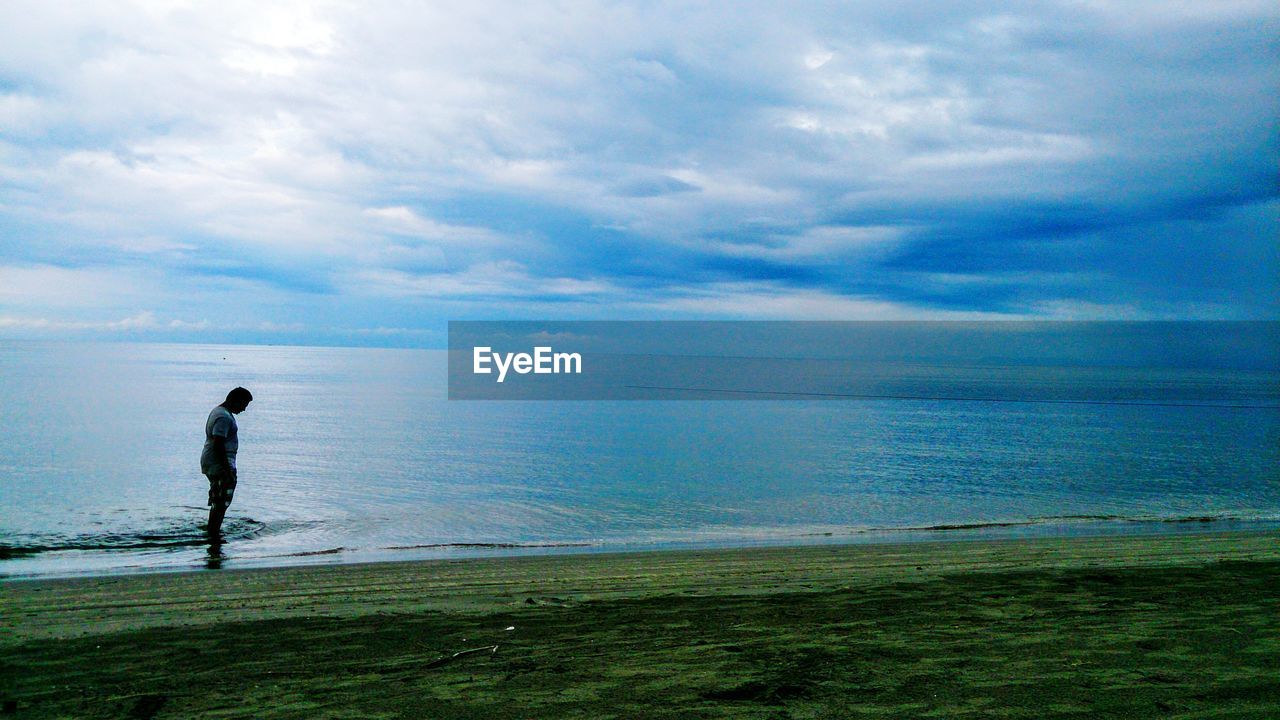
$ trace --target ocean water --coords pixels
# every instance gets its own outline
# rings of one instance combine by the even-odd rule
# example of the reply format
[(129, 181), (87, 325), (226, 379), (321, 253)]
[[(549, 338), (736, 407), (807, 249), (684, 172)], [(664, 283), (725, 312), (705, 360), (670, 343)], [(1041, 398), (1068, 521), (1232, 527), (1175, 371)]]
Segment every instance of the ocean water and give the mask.
[[(533, 553), (1069, 533), (1186, 532), (1280, 526), (1280, 377), (1275, 370), (1198, 368), (895, 367), (885, 370), (906, 397), (836, 401), (808, 399), (762, 402), (667, 401), (448, 401), (445, 351), (381, 349), (0, 341), (0, 575), (10, 577)], [(198, 468), (205, 416), (235, 384), (250, 387), (256, 400), (240, 417), (239, 485), (220, 553), (212, 556), (201, 535), (207, 484)], [(1014, 402), (965, 398), (993, 378), (1007, 399), (1067, 396), (1072, 402)], [(1139, 402), (1116, 402), (1116, 387), (1140, 387)]]

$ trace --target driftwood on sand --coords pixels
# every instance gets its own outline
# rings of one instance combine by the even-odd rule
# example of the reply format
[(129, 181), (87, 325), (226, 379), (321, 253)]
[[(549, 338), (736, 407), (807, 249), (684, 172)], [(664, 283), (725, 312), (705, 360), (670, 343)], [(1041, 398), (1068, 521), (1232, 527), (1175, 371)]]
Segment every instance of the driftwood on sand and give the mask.
[(429, 669), (442, 666), (454, 660), (465, 656), (487, 652), (491, 655), (495, 653), (499, 645), (492, 645), (479, 648), (465, 650), (454, 653), (451, 655), (440, 657), (424, 666)]

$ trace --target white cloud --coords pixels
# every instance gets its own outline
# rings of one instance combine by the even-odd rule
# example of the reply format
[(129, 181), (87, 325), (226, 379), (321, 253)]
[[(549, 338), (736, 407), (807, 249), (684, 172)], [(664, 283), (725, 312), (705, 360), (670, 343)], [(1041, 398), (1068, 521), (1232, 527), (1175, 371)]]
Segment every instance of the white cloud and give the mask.
[(129, 306), (152, 296), (156, 289), (148, 279), (135, 271), (101, 267), (69, 268), (50, 265), (0, 265), (0, 307), (19, 308), (46, 308), (63, 309)]
[(1038, 317), (1053, 320), (1148, 320), (1153, 319), (1152, 315), (1140, 308), (1128, 303), (1099, 303), (1081, 300), (1063, 298), (1038, 301), (1033, 305), (1033, 313)]
[(458, 272), (414, 273), (392, 270), (374, 270), (356, 273), (354, 287), (361, 293), (405, 297), (426, 297), (460, 299), (489, 298), (550, 298), (563, 297), (576, 298), (607, 293), (615, 290), (609, 284), (595, 280), (564, 277), (538, 277), (530, 275), (520, 264), (510, 261), (481, 263)]
[(891, 226), (846, 227), (842, 226), (815, 226), (795, 235), (785, 236), (774, 235), (765, 243), (748, 243), (716, 242), (711, 247), (727, 256), (764, 259), (776, 261), (792, 261), (804, 259), (831, 259), (840, 258), (847, 262), (854, 259), (863, 261), (881, 257), (901, 244), (905, 233), (903, 228)]
[(401, 205), (388, 207), (366, 208), (362, 212), (365, 216), (376, 222), (387, 232), (443, 243), (473, 245), (492, 244), (505, 240), (504, 236), (488, 228), (473, 226), (466, 226), (443, 223), (424, 217), (409, 207)]
[(248, 330), (263, 332), (300, 332), (308, 328), (304, 323), (285, 323), (266, 321), (251, 323), (214, 323), (207, 320), (187, 320), (179, 318), (164, 319), (151, 311), (143, 311), (133, 315), (111, 319), (95, 320), (80, 320), (34, 316), (0, 315), (0, 330), (50, 332), (156, 334), (177, 332), (214, 331), (222, 332)]
[(827, 64), (834, 57), (834, 53), (824, 49), (818, 49), (805, 54), (803, 60), (805, 67), (811, 70), (816, 70)]
[(159, 321), (153, 312), (145, 311), (134, 315), (112, 320), (94, 321), (85, 321), (4, 315), (0, 315), (0, 329), (9, 330), (44, 331), (86, 331), (111, 333), (168, 330), (178, 330), (201, 329), (208, 327), (208, 322), (190, 322), (176, 319), (165, 322)]
[(937, 170), (960, 170), (1018, 163), (1066, 163), (1077, 162), (1090, 158), (1095, 152), (1094, 143), (1082, 138), (1045, 133), (1002, 133), (1007, 139), (994, 146), (975, 149), (953, 150), (924, 154), (906, 160), (902, 167), (909, 172)]
[(197, 244), (173, 240), (165, 237), (145, 236), (143, 237), (128, 237), (117, 240), (112, 243), (115, 247), (127, 253), (148, 255), (161, 254), (178, 254), (187, 253), (198, 249)]
[(887, 301), (867, 296), (848, 296), (813, 290), (799, 290), (775, 283), (761, 282), (732, 282), (712, 284), (649, 303), (641, 302), (636, 305), (650, 311), (674, 312), (705, 317), (756, 318), (798, 320), (904, 320), (908, 319), (957, 320), (988, 320), (1015, 317), (1008, 314), (965, 311), (927, 310), (910, 304)]

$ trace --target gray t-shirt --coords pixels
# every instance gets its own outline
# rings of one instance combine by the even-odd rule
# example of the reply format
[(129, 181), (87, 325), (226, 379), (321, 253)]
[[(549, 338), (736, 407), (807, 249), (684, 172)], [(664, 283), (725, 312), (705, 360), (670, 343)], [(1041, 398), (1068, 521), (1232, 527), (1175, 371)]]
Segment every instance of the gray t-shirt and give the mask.
[(228, 461), (231, 467), (235, 469), (235, 462), (238, 446), (237, 425), (233, 414), (220, 404), (211, 411), (206, 422), (206, 438), (201, 457), (201, 471), (207, 473), (214, 469), (216, 462), (213, 455), (212, 438), (217, 437), (225, 438), (225, 445)]

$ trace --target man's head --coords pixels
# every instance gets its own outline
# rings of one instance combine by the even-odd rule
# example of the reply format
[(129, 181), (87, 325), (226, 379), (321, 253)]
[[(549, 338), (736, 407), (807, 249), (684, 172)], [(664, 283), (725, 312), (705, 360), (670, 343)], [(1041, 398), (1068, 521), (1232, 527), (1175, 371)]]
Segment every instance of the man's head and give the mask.
[(253, 397), (249, 390), (243, 387), (236, 387), (228, 393), (222, 405), (226, 409), (233, 414), (237, 414), (243, 411), (248, 405), (252, 401)]

